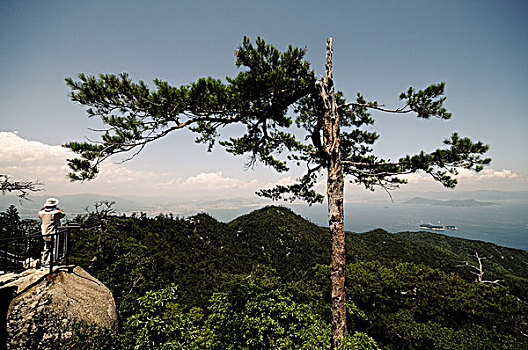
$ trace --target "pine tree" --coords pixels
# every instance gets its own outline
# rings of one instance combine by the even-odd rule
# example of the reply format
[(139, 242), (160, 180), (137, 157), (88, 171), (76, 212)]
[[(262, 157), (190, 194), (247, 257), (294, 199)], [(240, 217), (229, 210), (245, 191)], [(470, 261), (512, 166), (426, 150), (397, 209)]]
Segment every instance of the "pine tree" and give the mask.
[(17, 209), (14, 205), (10, 205), (4, 213), (0, 213), (0, 232), (2, 233), (2, 237), (16, 237), (22, 235), (22, 223)]
[[(318, 179), (326, 169), (329, 227), (332, 237), (331, 277), (332, 283), (332, 319), (333, 345), (336, 349), (346, 336), (345, 261), (345, 239), (343, 215), (344, 181), (345, 175), (354, 183), (373, 190), (377, 185), (391, 191), (407, 181), (400, 176), (421, 171), (430, 175), (446, 187), (452, 188), (458, 183), (454, 177), (459, 167), (479, 172), (491, 159), (481, 157), (488, 149), (487, 145), (464, 138), (455, 133), (444, 142), (445, 147), (429, 153), (422, 151), (412, 156), (408, 155), (396, 161), (388, 161), (373, 155), (371, 146), (379, 135), (361, 128), (374, 123), (368, 110), (376, 110), (390, 113), (415, 113), (418, 118), (428, 119), (432, 117), (449, 119), (452, 115), (443, 107), (445, 83), (434, 84), (421, 91), (411, 87), (399, 95), (402, 106), (393, 110), (375, 102), (368, 101), (359, 93), (352, 102), (347, 102), (342, 92), (334, 90), (332, 63), (332, 38), (327, 40), (325, 76), (319, 80), (304, 58), (307, 49), (290, 47), (282, 53), (259, 37), (254, 44), (245, 36), (236, 53), (236, 65), (245, 69), (225, 82), (209, 77), (200, 79), (190, 84), (176, 87), (158, 79), (154, 80), (155, 88), (150, 89), (144, 81), (133, 82), (127, 74), (90, 76), (80, 74), (78, 80), (67, 78), (66, 83), (72, 90), (70, 96), (73, 101), (86, 106), (88, 116), (100, 118), (108, 128), (102, 132), (101, 143), (71, 142), (65, 145), (81, 157), (69, 160), (71, 181), (93, 179), (98, 174), (100, 163), (115, 154), (133, 152), (131, 159), (148, 144), (176, 130), (187, 129), (197, 133), (196, 142), (203, 143), (211, 150), (216, 141), (231, 154), (248, 156), (248, 166), (260, 162), (280, 172), (288, 172), (292, 166), (305, 166), (307, 171), (293, 185), (278, 185), (274, 188), (258, 191), (259, 195), (274, 199), (303, 200), (311, 205), (323, 201), (324, 196), (313, 189)], [(245, 132), (238, 137), (220, 139), (221, 128), (233, 124), (245, 126)], [(288, 113), (290, 106), (294, 109), (295, 119)], [(300, 139), (295, 135), (304, 131), (305, 137)]]

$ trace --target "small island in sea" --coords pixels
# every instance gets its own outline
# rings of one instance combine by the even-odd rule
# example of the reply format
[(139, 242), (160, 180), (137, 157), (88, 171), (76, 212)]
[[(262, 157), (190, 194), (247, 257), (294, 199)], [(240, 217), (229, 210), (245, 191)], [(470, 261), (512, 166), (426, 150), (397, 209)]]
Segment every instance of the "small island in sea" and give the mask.
[(420, 197), (415, 197), (411, 199), (403, 202), (403, 204), (420, 205), (437, 205), (441, 206), (462, 207), (476, 207), (498, 205), (494, 202), (488, 202), (478, 201), (473, 199), (457, 200), (447, 200), (445, 201), (441, 200), (437, 200)]

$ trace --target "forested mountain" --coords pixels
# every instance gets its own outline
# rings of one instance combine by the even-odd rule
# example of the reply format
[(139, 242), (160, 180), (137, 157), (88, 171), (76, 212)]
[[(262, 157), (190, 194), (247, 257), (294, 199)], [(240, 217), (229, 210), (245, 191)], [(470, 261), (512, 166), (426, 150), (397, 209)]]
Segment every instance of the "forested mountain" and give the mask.
[[(392, 261), (422, 263), (434, 268), (440, 269), (447, 273), (454, 272), (469, 281), (475, 280), (473, 269), (463, 266), (465, 261), (478, 265), (474, 254), (487, 258), (483, 263), (484, 277), (488, 280), (503, 280), (502, 284), (514, 289), (516, 294), (526, 297), (528, 292), (528, 251), (504, 247), (492, 243), (464, 239), (425, 231), (392, 233), (379, 229), (368, 232), (347, 234), (347, 263), (366, 261)], [(238, 218), (227, 224), (239, 234), (244, 234), (243, 239), (258, 258), (268, 257), (267, 264), (274, 260), (275, 267), (281, 269), (286, 267), (282, 274), (306, 273), (309, 267), (315, 264), (327, 264), (330, 255), (329, 236), (327, 230), (312, 223), (286, 208), (270, 206)], [(262, 250), (262, 254), (257, 250), (259, 246)]]
[[(182, 219), (169, 216), (148, 217), (139, 213), (130, 217), (102, 215), (98, 213), (78, 217), (82, 229), (72, 232), (72, 253), (69, 262), (81, 265), (110, 288), (116, 300), (121, 326), (119, 334), (81, 327), (65, 348), (132, 349), (327, 349), (330, 345), (329, 278), (330, 238), (328, 229), (315, 225), (286, 208), (270, 206), (240, 217), (228, 223), (221, 223), (205, 213)], [(369, 232), (347, 234), (347, 287), (349, 316), (347, 320), (350, 335), (346, 349), (369, 349), (379, 347), (385, 349), (505, 349), (526, 345), (526, 299), (528, 287), (528, 252), (478, 241), (472, 241), (426, 232), (389, 233), (381, 229)], [(483, 259), (484, 280), (500, 279), (502, 287), (475, 282), (474, 269), (463, 265), (464, 260), (478, 267), (475, 252)]]
[(440, 269), (447, 273), (454, 273), (469, 281), (475, 280), (476, 276), (472, 273), (477, 271), (463, 264), (466, 260), (473, 265), (478, 266), (478, 262), (474, 255), (478, 253), (479, 257), (484, 257), (483, 263), (484, 279), (489, 280), (502, 280), (501, 284), (509, 287), (513, 293), (526, 299), (528, 292), (528, 251), (503, 247), (489, 242), (469, 240), (425, 231), (392, 233), (380, 229), (369, 232), (348, 235), (347, 262), (360, 261), (392, 261), (421, 263), (434, 268)]

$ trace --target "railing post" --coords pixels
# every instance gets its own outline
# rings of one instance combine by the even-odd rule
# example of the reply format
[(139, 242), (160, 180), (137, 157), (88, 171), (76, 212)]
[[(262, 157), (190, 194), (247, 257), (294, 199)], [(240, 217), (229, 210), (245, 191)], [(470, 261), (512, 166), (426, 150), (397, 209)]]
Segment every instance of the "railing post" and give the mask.
[(66, 262), (66, 264), (69, 264), (69, 245), (68, 247), (69, 241), (69, 230), (68, 227), (65, 231), (64, 240), (64, 254)]
[(7, 254), (8, 246), (9, 246), (7, 242), (3, 247), (4, 248), (3, 251), (4, 251), (3, 268), (4, 273), (8, 272), (7, 271), (7, 266), (8, 268), (7, 261)]
[(62, 252), (61, 247), (63, 236), (63, 230), (61, 227), (58, 231), (57, 229), (55, 245), (55, 260), (57, 261), (63, 256)]

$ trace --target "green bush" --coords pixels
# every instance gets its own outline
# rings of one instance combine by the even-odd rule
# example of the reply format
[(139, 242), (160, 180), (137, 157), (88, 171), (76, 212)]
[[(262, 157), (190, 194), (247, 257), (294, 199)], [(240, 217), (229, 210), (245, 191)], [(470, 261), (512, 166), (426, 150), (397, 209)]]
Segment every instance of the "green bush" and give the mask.
[[(268, 269), (260, 268), (248, 276), (235, 275), (225, 276), (226, 287), (224, 291), (214, 293), (210, 299), (205, 310), (196, 307), (188, 309), (178, 303), (178, 291), (175, 285), (153, 292), (149, 292), (139, 300), (139, 312), (127, 319), (125, 332), (130, 335), (126, 339), (135, 339), (130, 346), (134, 349), (238, 349), (243, 350), (274, 349), (278, 350), (309, 349), (330, 349), (331, 330), (330, 325), (314, 312), (314, 302), (307, 300), (300, 303), (292, 292), (298, 289), (284, 283)], [(356, 333), (349, 337), (340, 349), (378, 349), (374, 340), (362, 333)]]

